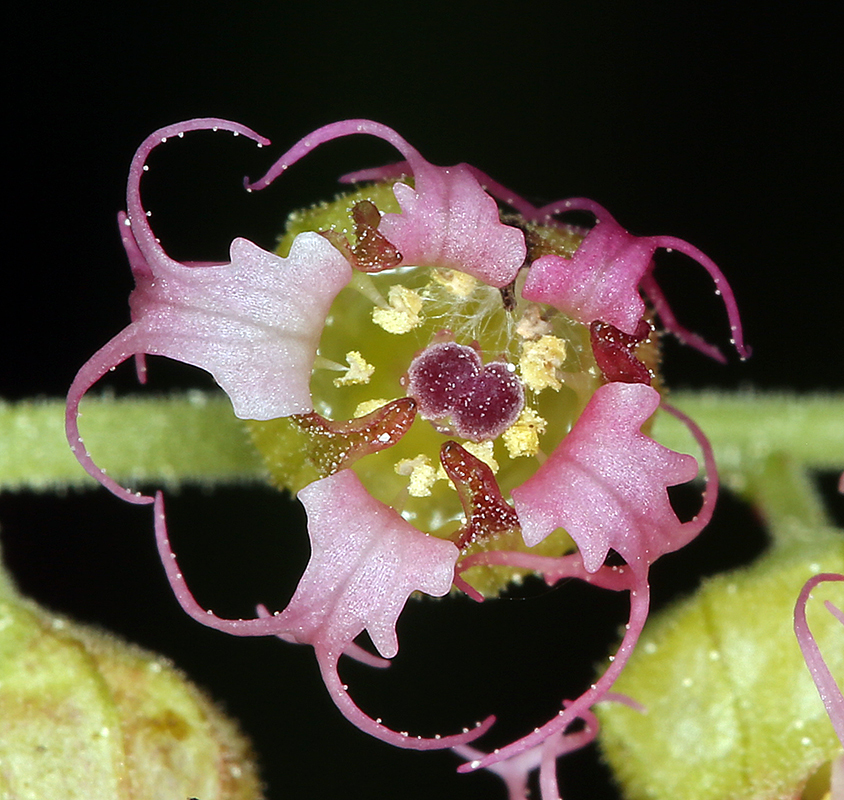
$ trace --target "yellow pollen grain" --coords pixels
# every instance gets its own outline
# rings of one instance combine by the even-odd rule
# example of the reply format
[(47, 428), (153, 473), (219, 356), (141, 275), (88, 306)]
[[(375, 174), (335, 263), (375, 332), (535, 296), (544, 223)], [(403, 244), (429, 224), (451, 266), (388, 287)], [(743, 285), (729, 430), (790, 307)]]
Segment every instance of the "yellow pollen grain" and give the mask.
[(487, 465), (492, 471), (496, 475), (499, 470), (499, 465), (494, 456), (493, 451), (494, 447), (492, 441), (485, 441), (480, 443), (468, 442), (464, 442), (461, 446), (468, 452)]
[(409, 332), (422, 324), (421, 311), (423, 303), (422, 297), (415, 291), (400, 285), (390, 286), (388, 297), (389, 307), (385, 308), (375, 307), (372, 312), (372, 319), (374, 323), (389, 333), (402, 334)]
[(536, 341), (528, 341), (523, 344), (519, 365), (523, 382), (528, 388), (537, 393), (546, 388), (551, 388), (558, 392), (561, 387), (561, 383), (557, 377), (557, 371), (562, 365), (566, 357), (566, 342), (557, 336), (543, 335)]
[(470, 275), (459, 271), (445, 268), (434, 268), (431, 274), (434, 281), (450, 290), (453, 294), (461, 298), (467, 298), (474, 290), (477, 284), (477, 280)]
[(354, 417), (362, 417), (384, 406), (390, 401), (383, 398), (375, 398), (370, 400), (364, 401), (358, 404), (354, 412)]
[(441, 478), (427, 456), (421, 454), (412, 459), (401, 459), (394, 467), (396, 474), (409, 477), (408, 492), (411, 497), (426, 497), (431, 495), (431, 488), (435, 482)]
[(349, 367), (345, 374), (341, 377), (334, 379), (333, 383), (337, 387), (369, 383), (374, 371), (374, 367), (365, 361), (360, 352), (356, 351), (351, 351), (346, 354), (346, 360)]
[(539, 452), (539, 438), (545, 432), (548, 422), (533, 409), (526, 406), (515, 423), (502, 434), (502, 438), (511, 458), (534, 456)]

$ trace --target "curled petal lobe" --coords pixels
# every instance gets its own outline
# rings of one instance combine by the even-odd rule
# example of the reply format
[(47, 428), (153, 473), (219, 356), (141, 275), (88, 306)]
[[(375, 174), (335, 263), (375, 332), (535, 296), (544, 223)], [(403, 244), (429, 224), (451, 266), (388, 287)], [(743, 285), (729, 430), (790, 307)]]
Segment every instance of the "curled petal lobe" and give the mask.
[[(521, 752), (506, 760), (490, 764), (487, 769), (501, 778), (505, 783), (508, 793), (509, 800), (528, 800), (530, 793), (528, 786), (529, 774), (541, 768), (544, 776), (540, 780), (540, 791), (542, 800), (559, 800), (555, 771), (555, 762), (558, 757), (585, 747), (595, 739), (599, 727), (597, 719), (591, 711), (586, 711), (582, 717), (586, 725), (581, 731), (550, 736), (543, 742)], [(478, 761), (488, 755), (470, 746), (462, 745), (452, 749), (455, 754), (471, 761)]]
[(236, 136), (243, 135), (257, 143), (259, 147), (270, 144), (270, 141), (241, 124), (217, 118), (198, 118), (159, 129), (145, 139), (136, 152), (131, 163), (127, 185), (127, 225), (131, 227), (136, 253), (131, 252), (124, 236), (124, 245), (127, 249), (133, 273), (137, 281), (140, 276), (151, 278), (155, 267), (159, 265), (166, 266), (171, 261), (157, 240), (149, 225), (147, 216), (140, 197), (140, 180), (147, 168), (146, 161), (150, 153), (160, 144), (175, 136), (182, 138), (185, 133), (199, 130), (228, 131)]
[[(841, 688), (832, 674), (809, 628), (806, 613), (806, 605), (813, 588), (824, 582), (844, 581), (844, 575), (829, 573), (822, 573), (812, 577), (804, 586), (797, 601), (794, 612), (794, 630), (807, 666), (811, 674), (839, 740), (844, 746), (844, 698)], [(827, 608), (844, 626), (844, 614), (829, 602)]]
[(640, 431), (642, 425), (659, 406), (659, 392), (644, 384), (609, 383), (598, 389), (570, 433), (534, 475), (512, 493), (526, 543), (530, 546), (537, 544), (558, 527), (564, 528), (578, 545), (586, 571), (595, 572), (602, 565), (610, 548), (616, 550), (637, 573), (646, 574), (648, 566), (661, 555), (681, 547), (699, 530), (697, 525), (687, 527), (680, 523), (669, 502), (667, 487), (692, 480), (697, 475), (697, 462), (692, 456), (676, 453), (658, 444)]
[[(516, 228), (501, 223), (496, 202), (482, 187), (468, 166), (438, 167), (427, 162), (409, 143), (388, 127), (369, 120), (353, 119), (327, 125), (311, 133), (285, 153), (263, 178), (249, 185), (253, 189), (264, 188), (284, 171), (318, 145), (330, 140), (353, 134), (373, 135), (392, 144), (406, 160), (401, 166), (413, 174), (414, 188), (400, 182), (393, 188), (403, 213), (383, 215), (379, 230), (403, 256), (402, 264), (453, 268), (473, 276), (494, 287), (504, 287), (512, 281), (525, 260), (526, 248), (523, 233)], [(397, 172), (391, 169), (372, 173), (381, 176)]]

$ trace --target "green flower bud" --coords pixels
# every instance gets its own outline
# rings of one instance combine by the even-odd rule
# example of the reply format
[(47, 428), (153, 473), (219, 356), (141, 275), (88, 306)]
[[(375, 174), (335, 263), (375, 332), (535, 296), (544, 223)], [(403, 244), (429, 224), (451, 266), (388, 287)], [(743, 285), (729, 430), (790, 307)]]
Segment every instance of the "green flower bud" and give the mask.
[[(618, 703), (596, 708), (602, 725), (601, 744), (605, 756), (630, 800), (723, 800), (728, 797), (749, 800), (829, 797), (830, 762), (843, 752), (792, 631), (795, 600), (805, 581), (815, 573), (844, 571), (844, 547), (839, 530), (818, 531), (816, 543), (776, 548), (750, 568), (711, 579), (694, 596), (654, 616), (615, 689), (645, 706), (644, 714)], [(842, 607), (842, 583), (817, 586), (807, 609), (810, 628), (836, 681), (844, 684), (844, 655), (840, 624), (824, 607), (824, 599)]]
[(0, 797), (18, 800), (165, 800), (259, 800), (263, 795), (249, 745), (234, 723), (165, 659), (128, 644), (111, 635), (45, 611), (16, 593), (0, 569)]

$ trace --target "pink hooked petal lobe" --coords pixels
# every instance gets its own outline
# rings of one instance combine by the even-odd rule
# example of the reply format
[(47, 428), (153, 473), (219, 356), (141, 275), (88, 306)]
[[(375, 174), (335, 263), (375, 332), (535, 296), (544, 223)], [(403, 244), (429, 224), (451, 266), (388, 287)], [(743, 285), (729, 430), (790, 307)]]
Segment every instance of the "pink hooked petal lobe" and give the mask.
[(608, 323), (629, 334), (634, 334), (645, 313), (645, 304), (639, 294), (638, 287), (656, 248), (646, 240), (631, 236), (618, 226), (603, 226), (600, 222), (585, 238), (572, 259), (552, 254), (542, 256), (531, 264), (523, 294), (529, 300), (548, 303), (586, 324), (597, 320)]
[[(824, 582), (844, 581), (844, 575), (832, 573), (822, 573), (814, 576), (807, 581), (800, 593), (794, 610), (794, 631), (805, 660), (840, 742), (844, 745), (844, 696), (841, 689), (826, 663), (808, 625), (806, 613), (806, 606), (812, 591), (816, 586)], [(844, 612), (828, 603), (828, 609), (844, 625)]]
[(694, 457), (669, 450), (640, 432), (640, 428), (659, 406), (660, 396), (655, 389), (640, 383), (629, 384), (614, 382), (599, 388), (571, 431), (539, 470), (512, 494), (526, 544), (536, 545), (558, 527), (564, 528), (577, 544), (587, 572), (595, 572), (602, 566), (610, 548), (618, 552), (636, 573), (645, 575), (650, 564), (663, 554), (677, 549), (687, 543), (701, 528), (697, 523), (681, 523), (672, 509), (666, 487), (691, 481), (697, 474), (697, 463)]
[(403, 213), (383, 215), (379, 231), (402, 253), (404, 265), (433, 266), (452, 268), (471, 275), (492, 286), (503, 287), (512, 281), (525, 260), (526, 246), (523, 233), (519, 229), (501, 223), (496, 202), (481, 186), (470, 167), (464, 164), (448, 167), (437, 167), (426, 161), (419, 152), (389, 127), (369, 120), (353, 119), (324, 126), (305, 137), (280, 158), (264, 177), (249, 186), (255, 189), (264, 188), (284, 171), (318, 145), (334, 139), (353, 134), (373, 135), (390, 143), (403, 155), (414, 178), (414, 188), (402, 183), (395, 184), (394, 192)]

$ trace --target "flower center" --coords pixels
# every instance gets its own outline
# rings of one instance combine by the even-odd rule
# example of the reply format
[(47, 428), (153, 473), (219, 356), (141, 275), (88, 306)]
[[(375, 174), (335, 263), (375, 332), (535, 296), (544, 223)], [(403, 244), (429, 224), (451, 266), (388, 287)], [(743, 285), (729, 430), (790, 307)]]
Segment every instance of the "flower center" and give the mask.
[[(552, 307), (522, 298), (525, 269), (512, 286), (499, 290), (453, 268), (406, 266), (370, 270), (391, 245), (375, 237), (374, 209), (385, 213), (398, 211), (390, 184), (376, 184), (292, 217), (279, 250), (283, 256), (294, 236), (305, 230), (322, 231), (355, 264), (366, 249), (365, 264), (337, 296), (327, 317), (311, 382), (314, 413), (298, 418), (249, 423), (253, 437), (277, 483), (293, 491), (340, 468), (352, 467), (373, 496), (398, 510), (407, 521), (426, 533), (455, 541), (465, 554), (490, 549), (526, 549), (510, 504), (510, 491), (528, 479), (565, 436), (605, 377), (593, 354), (595, 332)], [(521, 223), (533, 258), (551, 251), (568, 257), (576, 250), (581, 234), (562, 227), (547, 228)], [(511, 568), (477, 567), (465, 575), (482, 592), (495, 595), (517, 572)], [(530, 551), (559, 556), (574, 546), (561, 529)], [(635, 362), (637, 343), (623, 342), (625, 357)]]

